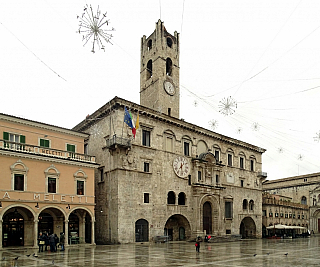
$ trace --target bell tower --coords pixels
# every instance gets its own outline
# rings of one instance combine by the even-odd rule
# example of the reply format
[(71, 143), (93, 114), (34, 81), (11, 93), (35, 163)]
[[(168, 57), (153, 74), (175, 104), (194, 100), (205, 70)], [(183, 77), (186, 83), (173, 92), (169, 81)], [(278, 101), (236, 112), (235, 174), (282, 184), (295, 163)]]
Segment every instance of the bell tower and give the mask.
[(141, 38), (141, 52), (140, 75), (140, 105), (142, 105), (167, 115), (174, 117), (179, 118), (179, 102), (180, 98), (179, 77), (179, 34), (175, 31), (173, 36), (167, 32), (162, 21), (158, 20), (155, 30), (147, 39), (145, 35)]

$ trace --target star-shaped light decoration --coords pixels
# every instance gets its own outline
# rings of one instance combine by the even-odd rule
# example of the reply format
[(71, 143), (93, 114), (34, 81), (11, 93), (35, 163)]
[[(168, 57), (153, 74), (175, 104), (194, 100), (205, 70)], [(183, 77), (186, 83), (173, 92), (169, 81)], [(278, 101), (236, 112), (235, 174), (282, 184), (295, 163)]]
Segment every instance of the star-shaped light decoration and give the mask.
[(305, 157), (301, 154), (298, 155), (298, 160), (302, 161), (304, 158)]
[(258, 131), (260, 129), (260, 125), (256, 122), (255, 121), (252, 125), (252, 129), (255, 131)]
[(314, 136), (314, 141), (319, 142), (320, 140), (320, 132), (319, 130), (316, 134), (315, 138)]
[(237, 129), (237, 134), (240, 134), (242, 131), (242, 129), (243, 128), (239, 127)]
[(209, 125), (212, 130), (215, 130), (218, 126), (218, 121), (214, 120), (210, 120), (212, 121), (209, 121)]
[(285, 150), (281, 147), (279, 147), (277, 151), (279, 152), (277, 153), (283, 153), (284, 151)]
[(196, 108), (198, 105), (198, 104), (197, 100), (194, 100), (194, 103), (193, 103)]
[(218, 105), (219, 109), (219, 112), (226, 116), (231, 115), (235, 112), (235, 110), (237, 107), (237, 102), (230, 96), (226, 98), (224, 98), (220, 101), (219, 102), (220, 104)]
[(103, 40), (107, 43), (111, 43), (112, 34), (107, 33), (110, 31), (114, 31), (114, 28), (108, 29), (106, 28), (110, 22), (106, 17), (107, 13), (101, 14), (101, 11), (99, 9), (99, 5), (95, 16), (91, 5), (90, 6), (86, 5), (84, 8), (84, 12), (81, 16), (77, 16), (77, 19), (79, 19), (79, 26), (78, 33), (83, 35), (83, 42), (85, 40), (84, 47), (91, 38), (92, 40), (92, 48), (91, 52), (95, 53), (95, 43), (99, 49), (105, 50), (105, 46), (103, 44)]

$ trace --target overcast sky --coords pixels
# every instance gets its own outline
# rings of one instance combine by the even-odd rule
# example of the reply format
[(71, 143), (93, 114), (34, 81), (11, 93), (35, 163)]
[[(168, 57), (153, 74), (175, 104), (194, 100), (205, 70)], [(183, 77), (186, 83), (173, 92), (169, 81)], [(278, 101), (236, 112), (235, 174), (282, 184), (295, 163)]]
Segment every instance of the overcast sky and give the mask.
[[(167, 30), (172, 34), (176, 31), (180, 33), (180, 116), (187, 121), (217, 132), (268, 149), (263, 155), (263, 171), (268, 172), (268, 180), (312, 173), (320, 171), (319, 150), (320, 125), (319, 121), (320, 107), (320, 1), (298, 0), (279, 1), (233, 0), (159, 0), (117, 1), (21, 0), (17, 1), (2, 1), (0, 8), (0, 78), (1, 97), (0, 112), (67, 128), (71, 128), (113, 98), (117, 96), (139, 104), (140, 72), (140, 42), (143, 35), (149, 36), (154, 30), (158, 19), (163, 20)], [(79, 22), (76, 15), (81, 15), (86, 4), (91, 5), (95, 11), (98, 5), (103, 13), (107, 11), (107, 16), (110, 20), (109, 26), (114, 28), (112, 44), (106, 44), (105, 52), (99, 50), (91, 54), (92, 46), (90, 42), (83, 47), (82, 36), (76, 33)], [(223, 100), (231, 97), (238, 104), (233, 115), (224, 116), (221, 112)]]

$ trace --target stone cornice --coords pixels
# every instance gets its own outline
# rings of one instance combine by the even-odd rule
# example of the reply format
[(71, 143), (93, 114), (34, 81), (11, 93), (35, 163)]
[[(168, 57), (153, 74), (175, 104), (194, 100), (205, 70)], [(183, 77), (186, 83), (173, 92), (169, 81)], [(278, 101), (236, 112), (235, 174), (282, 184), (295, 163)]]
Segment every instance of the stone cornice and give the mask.
[(47, 124), (26, 119), (0, 113), (0, 120), (6, 121), (23, 125), (25, 125), (33, 127), (61, 133), (79, 137), (84, 138), (88, 138), (89, 135), (85, 133), (79, 132), (72, 130), (52, 125)]
[(263, 153), (267, 150), (250, 144), (221, 134), (216, 133), (201, 127), (187, 122), (181, 119), (175, 118), (146, 107), (140, 105), (126, 100), (118, 97), (114, 97), (113, 99), (100, 108), (87, 118), (74, 127), (73, 130), (78, 131), (84, 131), (96, 122), (109, 115), (112, 110), (122, 108), (125, 106), (131, 108), (129, 109), (135, 112), (138, 112), (140, 116), (148, 117), (163, 123), (183, 129), (201, 135), (214, 139), (218, 141), (242, 147), (259, 153)]

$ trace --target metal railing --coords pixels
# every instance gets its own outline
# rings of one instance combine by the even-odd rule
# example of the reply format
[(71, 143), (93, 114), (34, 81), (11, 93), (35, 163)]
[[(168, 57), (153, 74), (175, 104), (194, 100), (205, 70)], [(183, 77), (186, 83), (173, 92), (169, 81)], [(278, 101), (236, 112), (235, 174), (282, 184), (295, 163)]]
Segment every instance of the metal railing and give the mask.
[(106, 147), (109, 148), (113, 147), (117, 145), (125, 147), (131, 147), (131, 140), (127, 138), (121, 137), (119, 137), (115, 135), (114, 135), (108, 139), (106, 139)]
[(94, 163), (95, 161), (95, 157), (93, 156), (78, 153), (66, 151), (50, 148), (43, 147), (31, 145), (29, 144), (18, 143), (0, 139), (0, 149), (19, 152), (49, 156), (57, 158), (61, 158), (80, 161)]

